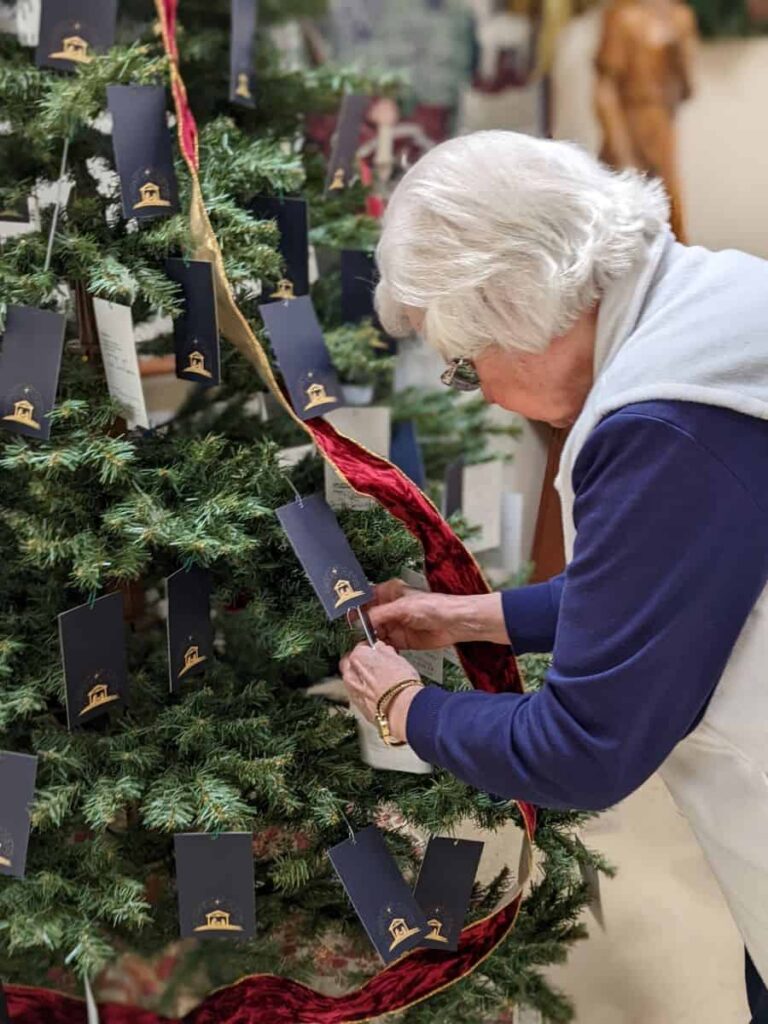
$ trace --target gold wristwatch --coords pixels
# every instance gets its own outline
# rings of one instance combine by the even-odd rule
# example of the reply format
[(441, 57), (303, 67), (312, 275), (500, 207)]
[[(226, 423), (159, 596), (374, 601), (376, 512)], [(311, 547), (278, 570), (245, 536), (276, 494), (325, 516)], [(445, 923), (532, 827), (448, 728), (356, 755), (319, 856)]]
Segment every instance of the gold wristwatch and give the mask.
[(404, 741), (396, 741), (392, 739), (389, 723), (387, 716), (387, 710), (395, 697), (404, 690), (412, 686), (424, 686), (420, 679), (413, 678), (405, 680), (393, 685), (380, 696), (376, 704), (375, 717), (380, 737), (384, 743), (390, 746), (399, 746), (406, 745)]

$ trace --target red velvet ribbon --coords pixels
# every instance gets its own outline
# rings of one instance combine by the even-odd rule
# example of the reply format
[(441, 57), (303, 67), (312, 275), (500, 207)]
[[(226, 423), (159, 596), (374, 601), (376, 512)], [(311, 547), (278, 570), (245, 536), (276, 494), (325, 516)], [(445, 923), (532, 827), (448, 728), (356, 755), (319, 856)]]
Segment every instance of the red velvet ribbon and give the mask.
[[(522, 896), (518, 896), (500, 911), (463, 931), (458, 951), (453, 954), (421, 949), (383, 970), (360, 988), (343, 996), (327, 996), (292, 980), (272, 975), (252, 975), (213, 993), (182, 1019), (184, 1024), (357, 1024), (411, 1005), (428, 998), (457, 981), (481, 963), (505, 937), (513, 926)], [(6, 991), (11, 1024), (88, 1024), (85, 1002), (57, 992), (9, 985)], [(171, 1019), (137, 1008), (113, 1004), (99, 1004), (100, 1024), (172, 1024)]]
[[(211, 994), (184, 1019), (184, 1024), (355, 1024), (408, 1007), (430, 997), (469, 974), (502, 942), (514, 925), (522, 898), (521, 894), (488, 917), (464, 929), (456, 953), (416, 950), (382, 971), (354, 992), (333, 998), (289, 979), (273, 975), (252, 975)], [(426, 574), (435, 592), (473, 594), (489, 591), (480, 567), (431, 502), (410, 479), (388, 461), (368, 451), (323, 420), (315, 418), (306, 425), (321, 452), (354, 489), (377, 500), (419, 540), (424, 550)], [(7, 986), (8, 1007), (12, 1024), (87, 1024), (85, 1003), (50, 990)], [(501, 645), (475, 643), (460, 645), (459, 652), (466, 673), (476, 687), (490, 692), (523, 690), (514, 656)], [(156, 0), (166, 51), (171, 59), (173, 92), (180, 129), (180, 143), (192, 174), (198, 169), (197, 129), (178, 70), (175, 32), (178, 0)], [(101, 1024), (170, 1024), (169, 1019), (132, 1007), (107, 1004), (99, 1006)], [(536, 823), (535, 807), (519, 802), (529, 836), (533, 836)]]

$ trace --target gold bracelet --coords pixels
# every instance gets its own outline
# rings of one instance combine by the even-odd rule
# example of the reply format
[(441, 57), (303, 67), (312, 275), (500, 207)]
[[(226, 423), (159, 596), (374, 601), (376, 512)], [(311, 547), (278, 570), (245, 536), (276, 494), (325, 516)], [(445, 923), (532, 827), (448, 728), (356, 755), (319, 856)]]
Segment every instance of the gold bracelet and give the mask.
[(423, 682), (419, 679), (413, 678), (396, 683), (388, 689), (378, 698), (375, 711), (375, 717), (380, 737), (385, 744), (391, 746), (400, 746), (405, 745), (405, 741), (396, 741), (392, 739), (390, 727), (386, 712), (393, 699), (402, 691), (412, 686), (424, 686)]

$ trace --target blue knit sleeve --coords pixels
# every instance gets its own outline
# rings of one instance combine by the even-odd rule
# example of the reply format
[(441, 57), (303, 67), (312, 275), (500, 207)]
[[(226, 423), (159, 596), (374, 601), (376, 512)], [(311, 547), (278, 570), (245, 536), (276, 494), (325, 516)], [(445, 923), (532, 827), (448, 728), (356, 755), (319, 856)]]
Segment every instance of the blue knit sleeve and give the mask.
[[(603, 809), (636, 789), (700, 720), (745, 621), (768, 578), (768, 423), (722, 410), (685, 403), (647, 403), (609, 416), (590, 434), (574, 469), (576, 540), (574, 555), (563, 580), (551, 669), (541, 691), (530, 694), (449, 693), (430, 685), (411, 704), (407, 722), (407, 738), (420, 757), (444, 768), (481, 790), (554, 808)], [(689, 406), (676, 420), (674, 406)]]
[(549, 653), (553, 648), (565, 575), (561, 574), (543, 583), (502, 591), (502, 604), (507, 632), (516, 654), (535, 653)]

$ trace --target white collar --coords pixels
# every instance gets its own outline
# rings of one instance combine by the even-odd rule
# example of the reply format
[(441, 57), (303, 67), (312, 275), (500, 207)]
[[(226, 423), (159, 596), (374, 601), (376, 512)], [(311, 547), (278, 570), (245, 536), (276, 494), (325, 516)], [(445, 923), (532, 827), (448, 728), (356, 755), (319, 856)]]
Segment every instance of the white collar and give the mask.
[(662, 259), (675, 242), (672, 232), (667, 226), (651, 241), (641, 259), (623, 276), (610, 284), (601, 297), (598, 314), (594, 355), (594, 380), (596, 385), (602, 373), (635, 328), (642, 308)]

